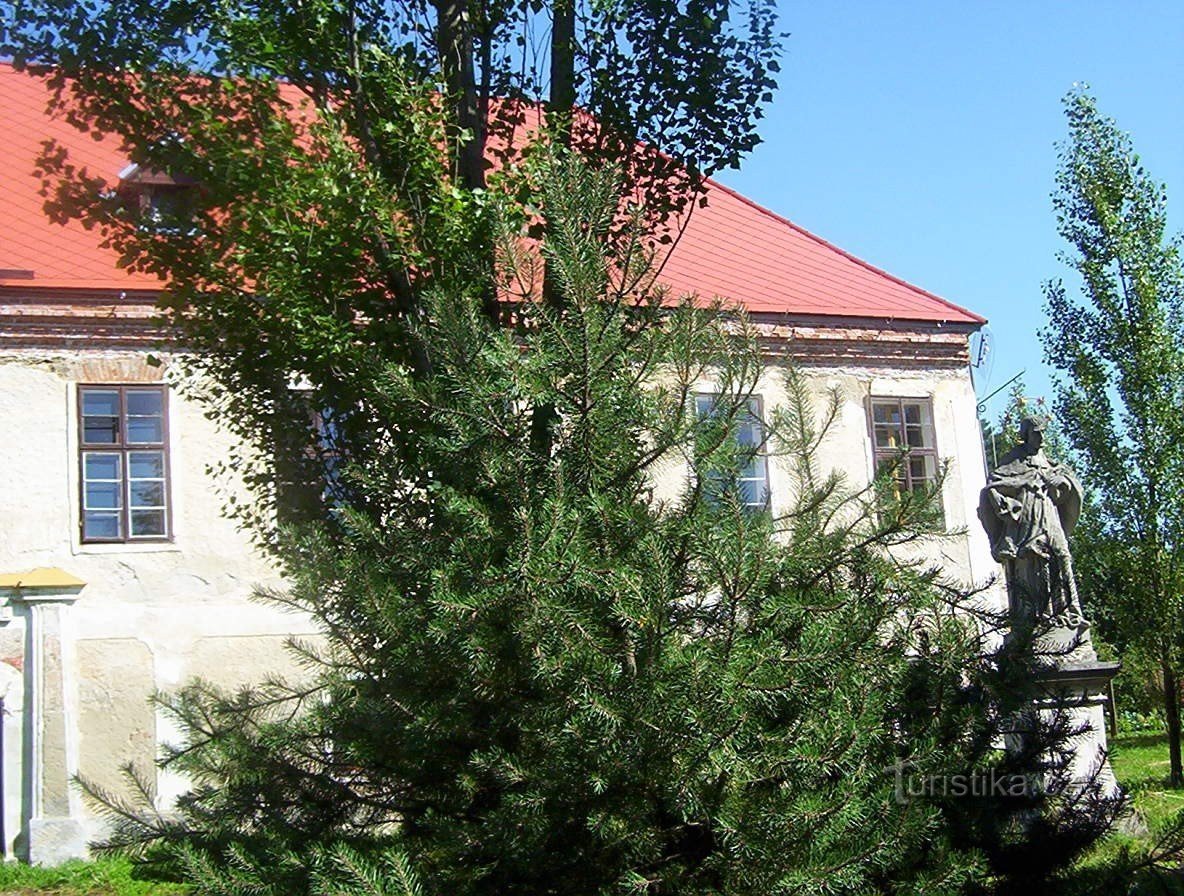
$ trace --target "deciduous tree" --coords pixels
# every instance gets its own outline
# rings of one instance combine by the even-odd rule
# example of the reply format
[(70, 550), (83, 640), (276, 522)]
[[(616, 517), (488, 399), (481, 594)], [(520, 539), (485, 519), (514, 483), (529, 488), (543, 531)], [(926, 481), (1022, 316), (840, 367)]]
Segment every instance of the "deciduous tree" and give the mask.
[(1173, 786), (1182, 786), (1179, 670), (1184, 659), (1184, 576), (1181, 536), (1184, 532), (1184, 332), (1181, 315), (1184, 283), (1178, 240), (1167, 233), (1166, 190), (1146, 172), (1127, 135), (1100, 112), (1092, 95), (1078, 89), (1064, 99), (1070, 135), (1062, 147), (1054, 201), (1059, 231), (1073, 248), (1062, 257), (1080, 279), (1080, 299), (1059, 280), (1046, 285), (1049, 324), (1043, 335), (1047, 360), (1065, 375), (1058, 385), (1056, 408), (1066, 436), (1078, 456), (1083, 479), (1096, 494), (1095, 508), (1115, 589), (1111, 616), (1122, 640), (1154, 648), (1163, 676)]

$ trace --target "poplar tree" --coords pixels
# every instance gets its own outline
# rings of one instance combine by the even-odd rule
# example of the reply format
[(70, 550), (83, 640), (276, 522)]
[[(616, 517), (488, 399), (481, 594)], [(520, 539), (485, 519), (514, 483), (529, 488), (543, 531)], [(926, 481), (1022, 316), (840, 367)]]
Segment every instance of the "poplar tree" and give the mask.
[(1065, 375), (1057, 385), (1056, 409), (1065, 435), (1078, 457), (1082, 479), (1095, 494), (1094, 509), (1100, 529), (1094, 540), (1105, 544), (1109, 581), (1121, 585), (1105, 598), (1113, 604), (1109, 615), (1118, 638), (1157, 655), (1163, 678), (1163, 700), (1169, 743), (1172, 787), (1184, 785), (1181, 757), (1180, 672), (1184, 654), (1184, 571), (1181, 536), (1184, 532), (1184, 332), (1181, 319), (1184, 278), (1178, 239), (1167, 232), (1166, 189), (1147, 173), (1127, 134), (1099, 111), (1092, 95), (1078, 89), (1064, 99), (1070, 137), (1061, 148), (1054, 203), (1059, 233), (1073, 248), (1061, 256), (1081, 280), (1080, 299), (1059, 280), (1045, 286), (1049, 323), (1043, 334), (1047, 361)]

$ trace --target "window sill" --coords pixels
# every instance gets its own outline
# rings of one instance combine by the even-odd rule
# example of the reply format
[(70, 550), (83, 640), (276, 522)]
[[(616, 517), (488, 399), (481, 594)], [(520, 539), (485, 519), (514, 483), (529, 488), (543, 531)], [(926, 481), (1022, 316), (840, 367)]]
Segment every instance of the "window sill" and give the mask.
[(158, 553), (180, 553), (182, 549), (174, 541), (164, 542), (154, 542), (86, 543), (73, 545), (73, 555), (137, 554)]

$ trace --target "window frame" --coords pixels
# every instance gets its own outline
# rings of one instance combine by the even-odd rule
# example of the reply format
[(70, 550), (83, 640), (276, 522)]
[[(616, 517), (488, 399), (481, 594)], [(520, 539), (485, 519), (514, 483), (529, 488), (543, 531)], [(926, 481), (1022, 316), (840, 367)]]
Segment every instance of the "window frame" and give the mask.
[[(127, 209), (136, 215), (138, 228), (143, 232), (166, 237), (184, 236), (189, 237), (197, 234), (196, 199), (200, 183), (194, 178), (166, 173), (132, 163), (120, 173), (117, 193), (124, 197)], [(177, 200), (177, 206), (166, 214), (156, 203), (162, 196)]]
[[(868, 436), (872, 457), (872, 473), (873, 479), (879, 475), (881, 461), (906, 459), (902, 465), (905, 481), (905, 490), (915, 494), (917, 489), (907, 457), (932, 457), (934, 474), (931, 482), (935, 487), (941, 484), (941, 457), (938, 445), (936, 418), (932, 395), (875, 395), (869, 394), (865, 406)], [(880, 404), (895, 404), (900, 414), (899, 434), (905, 447), (887, 449), (878, 447), (876, 436), (875, 406)], [(907, 424), (904, 407), (909, 404), (919, 404), (927, 411), (929, 435), (932, 443), (930, 447), (912, 447), (907, 444)], [(944, 506), (944, 493), (941, 500)]]
[[(77, 502), (79, 545), (114, 545), (165, 544), (173, 542), (173, 511), (169, 416), (169, 389), (164, 383), (78, 383), (75, 390), (76, 406), (78, 485)], [(120, 537), (96, 537), (86, 535), (86, 456), (92, 453), (118, 454), (120, 461)], [(161, 451), (163, 462), (164, 533), (159, 535), (131, 535), (131, 502), (130, 497), (131, 483), (129, 455), (139, 451)], [(128, 392), (155, 392), (161, 395), (161, 442), (131, 443), (127, 442), (127, 396)], [(87, 443), (83, 397), (87, 391), (119, 393), (118, 439), (111, 443)]]
[[(754, 393), (747, 396), (746, 400), (755, 404), (755, 408), (749, 407), (755, 421), (760, 427), (760, 439), (758, 450), (753, 456), (763, 458), (763, 500), (759, 503), (746, 503), (742, 506), (753, 512), (770, 512), (772, 508), (772, 494), (769, 465), (768, 442), (768, 431), (764, 421), (764, 404), (762, 395)], [(700, 398), (718, 399), (727, 395), (717, 391), (694, 391), (691, 397), (692, 409), (696, 416), (700, 415), (698, 403)], [(746, 481), (756, 481), (755, 477), (748, 477)], [(745, 481), (745, 477), (739, 477), (739, 481)]]

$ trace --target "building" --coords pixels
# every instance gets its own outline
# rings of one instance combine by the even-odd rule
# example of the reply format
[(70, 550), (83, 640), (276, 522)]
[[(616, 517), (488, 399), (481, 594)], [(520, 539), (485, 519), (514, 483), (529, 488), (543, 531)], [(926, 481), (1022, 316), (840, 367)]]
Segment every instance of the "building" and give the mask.
[[(221, 511), (229, 483), (206, 470), (230, 449), (227, 435), (171, 387), (178, 370), (151, 319), (158, 281), (119, 270), (115, 255), (80, 225), (49, 222), (33, 163), (45, 138), (56, 138), (79, 164), (115, 185), (138, 177), (112, 140), (95, 141), (45, 113), (46, 93), (40, 82), (0, 64), (0, 167), (9, 174), (0, 204), (0, 427), (7, 435), (0, 492), (0, 695), (3, 699), (3, 846), (7, 853), (49, 863), (77, 854), (102, 828), (70, 782), (75, 773), (117, 789), (124, 761), (151, 770), (157, 744), (174, 734), (147, 701), (153, 691), (173, 689), (196, 675), (229, 687), (291, 668), (282, 645), (287, 635), (308, 633), (307, 621), (249, 601), (254, 586), (280, 583), (275, 570)], [(968, 340), (984, 319), (867, 264), (718, 184), (713, 184), (662, 273), (674, 291), (724, 296), (745, 304), (756, 323), (798, 361), (820, 388), (839, 387), (845, 399), (826, 454), (856, 482), (869, 482), (880, 459), (912, 444), (904, 487), (931, 479), (948, 463), (941, 499), (952, 535), (940, 544), (943, 563), (966, 582), (983, 583), (998, 571), (974, 514), (985, 469), (968, 362)], [(763, 460), (752, 467), (753, 487), (783, 502), (789, 489), (785, 472)], [(784, 402), (779, 381), (770, 375), (760, 389), (765, 407)], [(162, 776), (155, 782), (163, 800), (185, 785)]]

